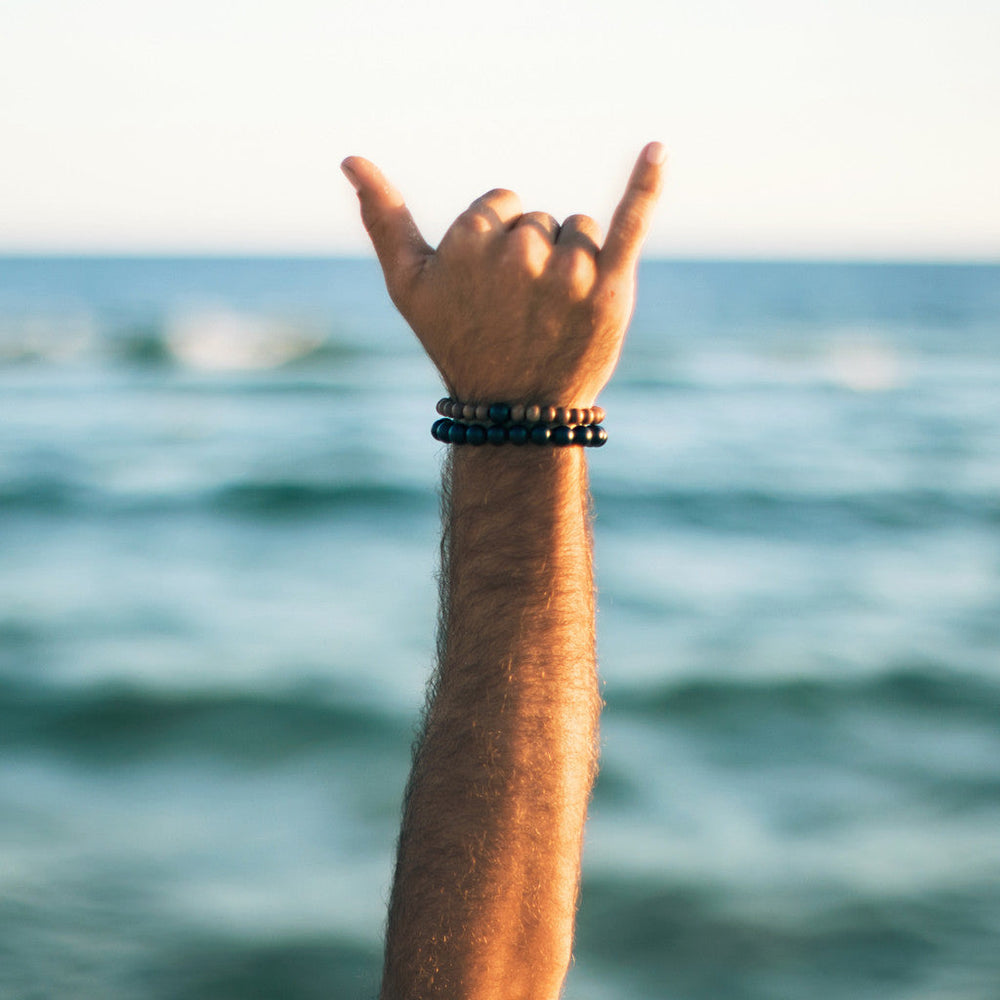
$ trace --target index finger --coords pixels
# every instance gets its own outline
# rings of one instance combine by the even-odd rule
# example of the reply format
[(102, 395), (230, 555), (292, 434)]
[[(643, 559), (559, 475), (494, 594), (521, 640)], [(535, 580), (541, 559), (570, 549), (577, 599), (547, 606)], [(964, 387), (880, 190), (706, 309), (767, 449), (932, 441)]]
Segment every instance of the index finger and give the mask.
[(613, 215), (606, 240), (598, 258), (599, 265), (602, 271), (620, 273), (632, 270), (636, 265), (643, 241), (648, 231), (655, 206), (661, 192), (666, 154), (665, 146), (658, 142), (652, 142), (646, 146), (640, 154), (629, 180), (624, 194)]

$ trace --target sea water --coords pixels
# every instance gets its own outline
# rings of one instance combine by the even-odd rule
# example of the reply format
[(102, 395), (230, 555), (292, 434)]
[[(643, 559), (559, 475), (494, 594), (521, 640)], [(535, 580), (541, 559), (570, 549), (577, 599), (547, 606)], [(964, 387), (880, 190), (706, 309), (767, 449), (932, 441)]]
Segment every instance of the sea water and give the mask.
[[(440, 447), (428, 434), (441, 386), (367, 260), (0, 258), (0, 997), (92, 1000), (289, 1000), (376, 996), (385, 905), (410, 749), (434, 648)], [(577, 946), (566, 995), (581, 1000), (991, 1000), (1000, 994), (1000, 268), (991, 266), (660, 261), (642, 266), (638, 309), (618, 374), (603, 395), (610, 445), (591, 455), (604, 696), (603, 765), (588, 828)]]

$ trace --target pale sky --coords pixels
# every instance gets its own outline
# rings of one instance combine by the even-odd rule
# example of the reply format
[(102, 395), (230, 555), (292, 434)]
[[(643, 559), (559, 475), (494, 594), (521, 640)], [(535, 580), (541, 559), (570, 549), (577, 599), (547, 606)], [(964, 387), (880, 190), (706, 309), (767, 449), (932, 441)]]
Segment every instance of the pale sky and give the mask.
[(526, 207), (558, 216), (584, 211), (606, 224), (635, 154), (650, 138), (664, 141), (672, 154), (667, 193), (650, 238), (650, 254), (976, 258), (1000, 259), (1000, 2), (990, 0), (522, 0), (484, 5), (473, 0), (231, 0), (0, 0), (0, 251), (196, 251), (357, 253), (366, 250), (353, 196), (337, 166), (348, 153), (372, 157), (397, 182), (431, 243), (472, 199), (496, 185), (518, 190)]

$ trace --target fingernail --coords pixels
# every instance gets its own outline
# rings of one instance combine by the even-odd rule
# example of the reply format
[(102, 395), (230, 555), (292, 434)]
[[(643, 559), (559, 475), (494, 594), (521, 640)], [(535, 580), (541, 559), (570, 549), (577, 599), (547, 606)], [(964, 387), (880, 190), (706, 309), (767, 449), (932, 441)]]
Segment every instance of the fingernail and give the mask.
[(667, 157), (667, 151), (664, 145), (658, 141), (654, 141), (647, 146), (645, 154), (647, 162), (654, 165), (662, 165), (665, 161)]
[(345, 176), (354, 188), (356, 192), (360, 192), (362, 186), (353, 170), (344, 161), (341, 165), (341, 169)]

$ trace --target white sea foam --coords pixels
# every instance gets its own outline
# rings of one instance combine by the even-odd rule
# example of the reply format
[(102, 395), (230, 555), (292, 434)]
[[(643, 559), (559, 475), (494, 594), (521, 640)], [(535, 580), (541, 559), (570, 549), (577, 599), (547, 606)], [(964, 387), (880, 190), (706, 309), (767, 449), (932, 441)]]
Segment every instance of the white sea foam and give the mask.
[(166, 340), (169, 352), (181, 364), (196, 369), (214, 371), (258, 370), (275, 368), (307, 355), (319, 347), (323, 340), (321, 334), (259, 314), (243, 313), (217, 306), (178, 315), (168, 326)]

